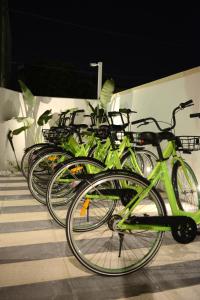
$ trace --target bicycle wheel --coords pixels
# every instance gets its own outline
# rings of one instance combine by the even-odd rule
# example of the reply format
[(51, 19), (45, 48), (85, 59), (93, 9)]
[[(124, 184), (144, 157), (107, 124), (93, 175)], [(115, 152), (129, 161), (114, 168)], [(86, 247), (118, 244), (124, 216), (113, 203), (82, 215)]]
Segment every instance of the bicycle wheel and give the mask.
[[(149, 182), (139, 175), (122, 171), (113, 171), (109, 172), (104, 172), (95, 176), (95, 178), (88, 183), (83, 184), (80, 190), (77, 192), (75, 200), (71, 202), (66, 219), (66, 234), (69, 245), (73, 253), (80, 263), (90, 270), (99, 274), (111, 276), (117, 276), (127, 274), (138, 270), (151, 261), (161, 246), (163, 236), (163, 232), (156, 232), (148, 230), (118, 231), (116, 227), (120, 212), (126, 203), (130, 202), (130, 197), (127, 195), (132, 195), (136, 196), (138, 188), (142, 190), (148, 187)], [(135, 207), (133, 216), (162, 216), (166, 214), (166, 210), (162, 198), (155, 189), (152, 189), (140, 203)], [(104, 218), (104, 222), (93, 228), (92, 225), (98, 222), (96, 215), (99, 219), (102, 211), (98, 209), (110, 202), (115, 203), (112, 213)], [(88, 199), (91, 219), (88, 220), (87, 215), (81, 215), (82, 208)], [(121, 188), (124, 182), (126, 185), (126, 189)], [(88, 230), (84, 230), (88, 227)]]
[(25, 149), (24, 152), (23, 156), (21, 160), (21, 171), (24, 177), (27, 179), (28, 177), (29, 163), (30, 157), (34, 151), (47, 146), (49, 144), (45, 143), (39, 143), (41, 144), (36, 144)]
[(189, 164), (184, 161), (184, 168), (183, 165), (179, 162), (181, 161), (176, 161), (176, 162), (173, 167), (172, 174), (172, 180), (175, 194), (178, 205), (181, 210), (194, 212), (199, 210), (200, 208), (200, 192), (198, 188), (198, 181), (192, 169), (189, 165)]
[[(134, 153), (135, 154), (138, 165), (144, 177), (148, 177), (149, 173), (150, 174), (154, 167), (157, 162), (157, 156), (153, 153), (148, 150), (140, 150), (132, 148), (132, 150)], [(121, 161), (124, 169), (134, 172), (136, 172), (132, 155), (133, 154), (129, 151), (127, 151), (122, 157)]]
[(49, 211), (51, 215), (56, 222), (63, 227), (66, 227), (66, 215), (68, 207), (74, 196), (77, 189), (80, 185), (82, 181), (87, 180), (96, 173), (101, 171), (105, 169), (105, 165), (95, 159), (82, 157), (83, 158), (75, 158), (69, 160), (56, 171), (49, 182), (47, 190), (46, 199), (46, 203)]
[[(65, 153), (65, 150), (62, 148), (58, 146), (52, 144), (48, 144), (50, 145), (41, 148), (32, 152), (30, 156), (29, 157), (29, 170), (30, 170), (33, 164), (38, 160), (43, 157), (47, 154), (48, 155), (49, 153), (56, 152), (61, 152)], [(72, 157), (73, 156), (70, 152), (66, 152)]]
[(71, 155), (63, 150), (64, 151), (58, 151), (50, 152), (46, 153), (40, 157), (36, 160), (34, 162), (31, 166), (29, 173), (28, 182), (29, 189), (34, 198), (43, 204), (46, 204), (46, 196), (47, 186), (49, 181), (51, 177), (54, 173), (55, 172), (58, 165), (61, 161), (63, 162), (71, 158)]

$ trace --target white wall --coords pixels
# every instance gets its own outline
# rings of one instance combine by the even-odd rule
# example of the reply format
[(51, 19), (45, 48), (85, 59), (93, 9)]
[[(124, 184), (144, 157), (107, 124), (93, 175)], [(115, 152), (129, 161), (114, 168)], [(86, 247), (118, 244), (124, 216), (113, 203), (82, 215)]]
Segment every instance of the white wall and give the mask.
[[(133, 119), (137, 119), (150, 116), (154, 117), (162, 121), (171, 122), (171, 113), (174, 107), (180, 103), (193, 98), (195, 105), (178, 113), (177, 116), (177, 122), (176, 133), (179, 135), (200, 135), (200, 119), (190, 119), (188, 114), (195, 112), (200, 112), (200, 67), (167, 77), (132, 89), (130, 89), (114, 95), (112, 101), (110, 108), (112, 110), (118, 110), (119, 107), (124, 108), (130, 108), (139, 112), (133, 115)], [(12, 117), (23, 116), (23, 103), (22, 94), (5, 89), (0, 88), (0, 131), (1, 129), (0, 142), (1, 151), (0, 160), (0, 170), (9, 170), (9, 161), (14, 161), (14, 157), (6, 136), (9, 129), (13, 130), (20, 126), (15, 120), (10, 120)], [(89, 109), (85, 100), (80, 99), (36, 97), (39, 109), (36, 118), (48, 109), (52, 109), (52, 112), (59, 112), (70, 108)], [(14, 138), (18, 159), (21, 159), (25, 145), (24, 132)], [(196, 172), (198, 172), (200, 179), (200, 152), (193, 152), (192, 156), (187, 156)], [(140, 130), (158, 130), (153, 126), (145, 127), (140, 127)], [(96, 103), (93, 99), (91, 103)]]
[[(177, 115), (177, 120), (176, 135), (200, 135), (200, 119), (190, 119), (189, 114), (196, 112), (200, 112), (200, 67), (198, 67), (193, 69), (170, 76), (144, 85), (115, 94), (112, 100), (111, 110), (118, 110), (118, 108), (130, 108), (137, 111), (137, 114), (132, 115), (133, 120), (139, 119), (145, 117), (153, 117), (159, 120), (167, 122), (171, 122), (171, 112), (180, 102), (184, 102), (190, 99), (194, 100), (194, 106), (188, 108), (179, 112)], [(190, 162), (200, 178), (200, 152), (193, 152), (191, 156), (185, 156)], [(152, 125), (140, 127), (140, 131), (158, 131), (156, 127)], [(134, 128), (133, 129), (137, 130), (139, 129)]]
[[(15, 162), (14, 155), (7, 138), (7, 134), (9, 129), (13, 130), (22, 126), (24, 126), (12, 118), (20, 116), (25, 116), (23, 99), (21, 93), (14, 92), (3, 88), (0, 88), (0, 146), (1, 150), (0, 161), (0, 171), (7, 170), (11, 169), (9, 162)], [(42, 97), (37, 96), (36, 99), (38, 110), (36, 117), (35, 115), (36, 120), (42, 113), (48, 109), (52, 109), (52, 113), (60, 113), (60, 112), (71, 108), (84, 109), (87, 114), (88, 106), (86, 100), (84, 99), (58, 98)], [(24, 131), (17, 136), (14, 136), (13, 139), (16, 150), (18, 161), (20, 162), (25, 146), (25, 138)], [(33, 141), (32, 137), (30, 132), (29, 137), (29, 144)], [(94, 106), (97, 101), (94, 100), (89, 100)], [(83, 122), (83, 120), (79, 119), (79, 123)]]

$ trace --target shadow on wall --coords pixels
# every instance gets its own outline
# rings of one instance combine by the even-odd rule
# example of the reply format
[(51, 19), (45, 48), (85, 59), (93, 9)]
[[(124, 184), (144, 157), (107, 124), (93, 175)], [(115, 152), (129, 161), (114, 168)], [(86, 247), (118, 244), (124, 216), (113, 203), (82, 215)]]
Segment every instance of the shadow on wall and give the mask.
[[(192, 99), (194, 102), (194, 106), (191, 107), (191, 113), (200, 113), (200, 66), (199, 68), (195, 68), (195, 70), (191, 70), (191, 74), (188, 74), (184, 79), (184, 85), (187, 96), (188, 94), (188, 99)], [(200, 171), (199, 167), (200, 163), (200, 151), (194, 151), (191, 156), (188, 157), (188, 155), (186, 156), (187, 162), (189, 159), (189, 162), (195, 172), (195, 173), (198, 178), (198, 182), (200, 183)], [(193, 131), (192, 129), (191, 135), (200, 136), (200, 119), (198, 118), (192, 118), (194, 119), (189, 119), (189, 122), (193, 122), (195, 130)]]
[[(44, 105), (48, 104), (47, 105), (51, 103), (52, 98), (50, 97), (48, 97), (34, 96), (34, 100), (33, 104), (26, 113), (24, 109), (26, 105), (26, 101), (22, 101), (23, 105), (23, 110), (22, 108), (23, 116), (26, 117), (31, 117), (34, 121), (33, 125), (24, 132), (25, 140), (25, 149), (33, 144), (40, 142), (42, 142), (42, 130), (40, 126), (38, 126), (37, 121), (40, 115), (40, 113), (42, 102)], [(47, 107), (45, 106), (45, 110), (50, 107)], [(42, 113), (44, 112), (43, 110)]]
[[(189, 98), (193, 100), (195, 104), (192, 108), (193, 113), (200, 112), (200, 67), (199, 69), (198, 67), (196, 72), (194, 71), (189, 75), (185, 76), (184, 81), (184, 85), (186, 93), (187, 96), (188, 94), (188, 100)], [(198, 121), (199, 123), (199, 129), (200, 127), (200, 121)]]
[(18, 116), (20, 111), (20, 106), (19, 93), (14, 93), (16, 92), (11, 93), (10, 91), (3, 88), (0, 88), (1, 109), (0, 112), (0, 123), (2, 123), (11, 119)]
[[(15, 162), (15, 158), (11, 146), (8, 141), (7, 135), (9, 130), (14, 130), (24, 125), (16, 121), (15, 117), (21, 117), (26, 116), (25, 104), (23, 100), (22, 94), (15, 92), (2, 88), (0, 88), (0, 130), (1, 134), (0, 141), (1, 148), (3, 155), (0, 159), (0, 170), (8, 170), (10, 167), (11, 161), (14, 166)], [(19, 162), (23, 153), (23, 149), (33, 144), (38, 137), (39, 140), (41, 133), (41, 128), (34, 128), (37, 126), (34, 126), (25, 132), (23, 132), (18, 135), (14, 136), (13, 141)], [(48, 105), (51, 101), (51, 97), (36, 97), (37, 99), (31, 113), (33, 114), (34, 122), (35, 124), (38, 116), (38, 111), (41, 104)]]
[[(88, 106), (87, 101), (89, 101), (96, 106), (97, 104), (96, 100), (87, 99), (61, 98), (57, 98), (34, 96), (34, 102), (32, 107), (26, 109), (22, 93), (13, 92), (13, 91), (0, 88), (0, 133), (0, 141), (2, 156), (0, 156), (0, 172), (10, 170), (10, 162), (13, 162), (15, 165), (15, 158), (11, 146), (8, 141), (7, 135), (9, 130), (14, 130), (18, 129), (22, 126), (24, 126), (23, 123), (16, 120), (16, 117), (20, 117), (22, 119), (26, 117), (31, 117), (34, 121), (31, 127), (17, 135), (13, 135), (13, 141), (18, 162), (20, 162), (23, 154), (24, 148), (35, 143), (35, 137), (39, 140), (38, 136), (42, 137), (41, 130), (37, 125), (37, 121), (40, 116), (47, 110), (52, 110), (53, 117), (47, 125), (46, 123), (44, 128), (48, 128), (50, 126), (55, 126), (55, 122), (58, 118), (58, 114), (69, 109), (84, 109), (87, 115), (88, 110)], [(86, 120), (84, 120), (82, 115), (78, 117), (76, 123), (82, 123)]]
[(49, 104), (51, 102), (52, 98), (51, 97), (47, 97), (37, 96), (37, 101), (45, 103), (45, 104)]
[(8, 132), (10, 126), (16, 126), (16, 122), (12, 119), (19, 115), (21, 109), (21, 105), (19, 97), (19, 93), (8, 90), (4, 88), (0, 88), (0, 120), (0, 133), (1, 131), (0, 140), (1, 150), (3, 154), (0, 158), (0, 170), (4, 170), (8, 169), (9, 160), (10, 161), (14, 161), (14, 159), (12, 151), (8, 142), (7, 136)]

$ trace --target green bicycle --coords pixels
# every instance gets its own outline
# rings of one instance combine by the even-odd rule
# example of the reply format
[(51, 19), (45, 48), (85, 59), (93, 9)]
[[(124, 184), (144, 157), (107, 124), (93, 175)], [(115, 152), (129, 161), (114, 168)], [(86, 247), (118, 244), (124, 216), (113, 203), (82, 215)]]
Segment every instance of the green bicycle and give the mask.
[[(131, 173), (123, 171), (109, 171), (96, 174), (93, 179), (89, 179), (82, 184), (68, 210), (66, 221), (66, 234), (69, 245), (73, 253), (80, 263), (90, 270), (99, 274), (105, 275), (116, 276), (127, 274), (139, 270), (151, 261), (158, 251), (162, 243), (164, 232), (171, 232), (173, 237), (177, 242), (185, 244), (191, 242), (195, 239), (197, 231), (197, 224), (200, 224), (200, 210), (186, 211), (180, 208), (175, 195), (174, 189), (168, 168), (168, 159), (173, 156), (174, 152), (180, 145), (180, 140), (169, 131), (176, 126), (175, 113), (180, 110), (192, 105), (192, 101), (190, 100), (180, 104), (173, 112), (173, 125), (163, 130), (155, 119), (151, 118), (162, 132), (157, 133), (153, 132), (143, 132), (138, 135), (138, 142), (142, 141), (145, 144), (152, 144), (157, 150), (159, 159), (157, 164), (147, 179), (135, 173)], [(192, 171), (192, 174), (182, 158), (177, 156), (174, 162), (174, 166), (180, 165), (190, 187), (190, 191), (195, 198), (199, 208), (200, 195), (198, 190), (197, 181)], [(168, 214), (163, 198), (155, 187), (159, 180), (163, 182), (169, 203), (171, 214)], [(114, 203), (112, 211), (105, 218), (104, 211), (98, 208), (110, 206), (110, 202)], [(167, 147), (162, 151), (161, 147), (161, 141), (167, 141)], [(135, 124), (150, 120), (148, 118), (132, 122)], [(177, 186), (181, 183), (179, 179), (176, 180)]]
[[(120, 125), (112, 126), (107, 125), (107, 127), (103, 125), (104, 137), (106, 128), (109, 136), (103, 144), (99, 138), (93, 154), (93, 158), (89, 157), (85, 155), (71, 159), (67, 161), (54, 173), (49, 182), (46, 195), (46, 202), (48, 210), (55, 221), (61, 226), (66, 227), (66, 215), (67, 209), (75, 194), (76, 190), (83, 180), (93, 177), (93, 175), (107, 169), (122, 169), (129, 161), (129, 169), (133, 170), (142, 175), (144, 169), (152, 170), (153, 166), (152, 160), (154, 161), (158, 158), (152, 153), (147, 150), (140, 148), (134, 148), (129, 138), (125, 133), (120, 144), (116, 146), (116, 135), (121, 127)], [(106, 206), (104, 210), (105, 215), (109, 214), (113, 209), (114, 204), (110, 202), (110, 206)], [(98, 131), (102, 131), (101, 126)]]
[[(70, 110), (66, 110), (68, 111), (63, 112), (59, 115), (58, 124), (56, 127), (52, 127), (49, 129), (43, 129), (42, 131), (45, 142), (34, 144), (24, 149), (24, 153), (21, 160), (21, 172), (27, 180), (28, 176), (28, 172), (30, 168), (31, 162), (35, 159), (36, 155), (41, 155), (41, 151), (44, 152), (48, 149), (50, 151), (51, 149), (55, 150), (56, 146), (57, 148), (59, 144), (59, 136), (63, 137), (64, 133), (66, 135), (65, 129), (66, 125), (66, 121), (70, 119), (67, 114), (71, 111)], [(73, 125), (72, 122), (72, 115), (71, 118), (71, 125)]]

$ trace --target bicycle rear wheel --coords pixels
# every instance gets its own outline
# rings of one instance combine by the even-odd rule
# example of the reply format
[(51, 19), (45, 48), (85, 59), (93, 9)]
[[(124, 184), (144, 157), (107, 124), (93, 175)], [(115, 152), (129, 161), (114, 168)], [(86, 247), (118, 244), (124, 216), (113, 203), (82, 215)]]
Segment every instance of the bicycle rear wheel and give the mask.
[(200, 208), (200, 192), (198, 188), (198, 181), (192, 169), (189, 165), (189, 164), (184, 161), (183, 162), (184, 166), (180, 161), (178, 161), (174, 164), (172, 172), (172, 179), (174, 190), (178, 205), (181, 210), (194, 212), (199, 210)]
[[(126, 203), (130, 201), (129, 195), (137, 194), (138, 187), (143, 190), (148, 186), (148, 181), (141, 176), (122, 171), (112, 171), (99, 174), (92, 180), (88, 183), (83, 184), (81, 188), (76, 195), (76, 199), (72, 201), (66, 219), (66, 234), (69, 245), (73, 253), (80, 263), (90, 270), (99, 274), (111, 276), (115, 276), (124, 275), (138, 270), (151, 261), (159, 249), (163, 238), (163, 233), (146, 230), (120, 231), (116, 229), (116, 222), (120, 219), (119, 213)], [(134, 210), (134, 216), (162, 216), (166, 214), (165, 206), (160, 196), (154, 188), (149, 193)], [(104, 218), (104, 222), (97, 224), (95, 217), (96, 215), (100, 216), (101, 211), (97, 211), (99, 207), (110, 202), (115, 202), (114, 208), (111, 214)], [(80, 214), (86, 202), (88, 200), (91, 219), (88, 221), (86, 214)], [(123, 183), (125, 183), (127, 188), (123, 189)], [(96, 227), (92, 226), (96, 223)]]

